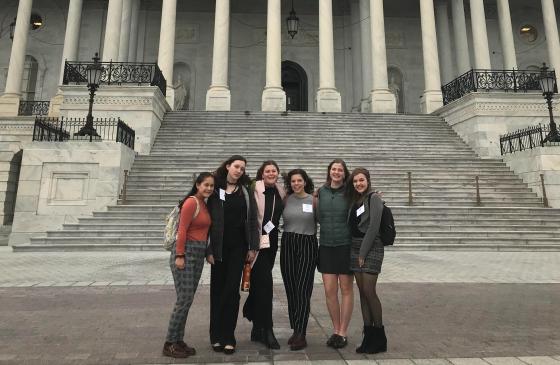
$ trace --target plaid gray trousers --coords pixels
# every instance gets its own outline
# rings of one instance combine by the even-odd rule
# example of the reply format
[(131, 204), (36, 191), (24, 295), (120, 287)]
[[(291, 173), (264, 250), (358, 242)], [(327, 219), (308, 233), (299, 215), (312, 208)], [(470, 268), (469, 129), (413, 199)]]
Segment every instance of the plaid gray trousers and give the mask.
[(177, 298), (169, 323), (168, 331), (166, 341), (174, 343), (184, 340), (185, 326), (189, 310), (191, 306), (202, 272), (204, 263), (206, 246), (206, 241), (188, 241), (185, 245), (185, 269), (181, 270), (177, 269), (175, 265), (175, 246), (174, 244), (170, 258), (170, 267), (172, 272)]

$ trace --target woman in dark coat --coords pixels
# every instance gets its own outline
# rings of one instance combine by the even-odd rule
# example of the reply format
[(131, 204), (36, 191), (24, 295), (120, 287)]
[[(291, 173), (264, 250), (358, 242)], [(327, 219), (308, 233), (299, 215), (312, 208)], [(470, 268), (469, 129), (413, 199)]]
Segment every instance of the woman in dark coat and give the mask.
[(210, 339), (213, 349), (218, 352), (222, 351), (226, 354), (234, 354), (236, 345), (235, 330), (238, 316), (240, 297), (239, 291), (242, 271), (245, 262), (252, 262), (259, 247), (259, 232), (257, 228), (257, 210), (254, 195), (250, 193), (249, 188), (250, 179), (245, 172), (247, 159), (237, 154), (224, 161), (221, 166), (214, 172), (216, 189), (207, 202), (212, 221), (210, 232), (210, 244), (207, 250), (207, 260), (211, 265), (210, 312)]

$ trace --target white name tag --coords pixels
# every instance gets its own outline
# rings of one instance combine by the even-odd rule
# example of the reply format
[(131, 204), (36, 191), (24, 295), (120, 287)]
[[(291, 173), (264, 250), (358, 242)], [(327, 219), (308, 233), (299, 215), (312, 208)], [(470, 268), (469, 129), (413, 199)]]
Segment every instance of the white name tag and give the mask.
[(313, 213), (313, 206), (310, 204), (304, 204), (306, 203), (302, 204), (303, 208), (303, 212), (308, 213)]
[(224, 189), (219, 189), (219, 195), (221, 200), (224, 201), (225, 201), (225, 197), (226, 193)]
[(361, 207), (356, 210), (356, 216), (358, 217), (363, 214), (365, 210), (365, 206), (363, 204)]
[(266, 233), (269, 234), (275, 227), (275, 225), (270, 221), (263, 227)]

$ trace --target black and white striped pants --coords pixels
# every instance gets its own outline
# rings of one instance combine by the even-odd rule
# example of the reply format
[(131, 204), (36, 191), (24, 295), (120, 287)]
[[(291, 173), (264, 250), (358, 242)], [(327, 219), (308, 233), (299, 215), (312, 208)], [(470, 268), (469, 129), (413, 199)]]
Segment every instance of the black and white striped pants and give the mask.
[(288, 232), (284, 232), (282, 236), (280, 258), (281, 271), (287, 296), (290, 325), (294, 332), (305, 335), (306, 333), (310, 310), (310, 302), (312, 294), (314, 278), (318, 255), (318, 244), (316, 235), (306, 235)]

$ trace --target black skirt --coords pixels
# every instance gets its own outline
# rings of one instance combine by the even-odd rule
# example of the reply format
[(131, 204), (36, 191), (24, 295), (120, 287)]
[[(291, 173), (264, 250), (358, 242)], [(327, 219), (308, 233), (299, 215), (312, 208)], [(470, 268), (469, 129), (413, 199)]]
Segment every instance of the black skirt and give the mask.
[(318, 271), (324, 274), (334, 274), (341, 275), (339, 274), (352, 275), (350, 268), (350, 257), (351, 245), (345, 245), (332, 247), (319, 245)]

